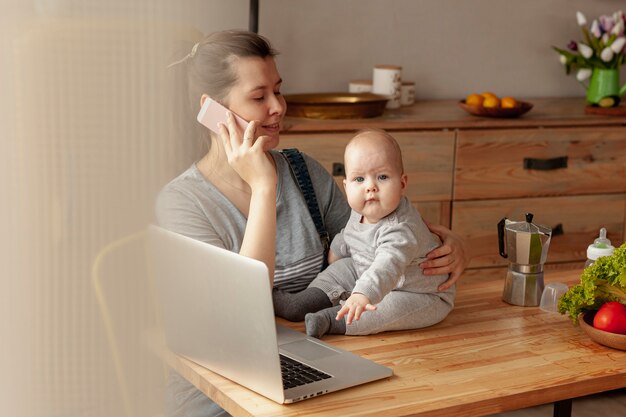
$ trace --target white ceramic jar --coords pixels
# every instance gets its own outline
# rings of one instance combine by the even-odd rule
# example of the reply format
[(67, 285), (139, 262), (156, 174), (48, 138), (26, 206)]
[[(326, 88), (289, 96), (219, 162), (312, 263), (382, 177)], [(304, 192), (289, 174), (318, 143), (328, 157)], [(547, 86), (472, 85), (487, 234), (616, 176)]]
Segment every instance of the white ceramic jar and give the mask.
[(349, 83), (349, 92), (352, 93), (367, 93), (372, 92), (372, 80), (351, 80)]
[(401, 84), (401, 75), (402, 67), (395, 65), (376, 65), (373, 69), (373, 76), (372, 93), (386, 96), (390, 99), (387, 103), (386, 108), (391, 109), (395, 109), (400, 107)]

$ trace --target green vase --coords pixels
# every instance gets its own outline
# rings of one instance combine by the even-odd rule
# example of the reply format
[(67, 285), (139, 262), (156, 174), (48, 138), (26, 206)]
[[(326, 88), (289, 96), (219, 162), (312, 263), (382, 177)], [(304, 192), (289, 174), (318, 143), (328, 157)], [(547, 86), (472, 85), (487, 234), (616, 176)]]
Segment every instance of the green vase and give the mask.
[[(620, 87), (620, 74), (618, 69), (606, 69), (594, 68), (591, 77), (587, 91), (587, 100), (589, 104), (596, 105), (603, 105), (603, 107), (608, 107), (619, 104), (620, 97), (626, 93), (626, 83)], [(613, 101), (608, 100), (608, 101), (602, 99), (613, 99)]]

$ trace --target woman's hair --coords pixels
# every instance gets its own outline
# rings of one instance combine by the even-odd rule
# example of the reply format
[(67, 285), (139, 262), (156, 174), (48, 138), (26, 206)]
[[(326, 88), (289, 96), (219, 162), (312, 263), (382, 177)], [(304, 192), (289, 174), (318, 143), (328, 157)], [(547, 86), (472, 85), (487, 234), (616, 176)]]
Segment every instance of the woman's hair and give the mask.
[(199, 105), (201, 94), (207, 94), (217, 101), (224, 101), (230, 89), (237, 80), (237, 75), (232, 65), (236, 58), (249, 57), (274, 57), (277, 53), (271, 46), (268, 40), (261, 36), (251, 32), (230, 30), (212, 33), (199, 42), (194, 54), (187, 61), (188, 87), (189, 99), (195, 106)]
[[(186, 82), (181, 92), (186, 96), (186, 103), (178, 103), (184, 107), (181, 122), (185, 124), (196, 122), (196, 116), (199, 110), (201, 96), (205, 94), (227, 106), (226, 99), (230, 90), (237, 80), (237, 74), (233, 64), (238, 58), (251, 57), (258, 57), (263, 58), (276, 56), (277, 52), (271, 46), (267, 39), (255, 33), (236, 30), (227, 30), (212, 33), (193, 46), (190, 52), (183, 58), (171, 66), (178, 69), (182, 67)], [(206, 137), (206, 129), (196, 123), (195, 131), (203, 137)]]

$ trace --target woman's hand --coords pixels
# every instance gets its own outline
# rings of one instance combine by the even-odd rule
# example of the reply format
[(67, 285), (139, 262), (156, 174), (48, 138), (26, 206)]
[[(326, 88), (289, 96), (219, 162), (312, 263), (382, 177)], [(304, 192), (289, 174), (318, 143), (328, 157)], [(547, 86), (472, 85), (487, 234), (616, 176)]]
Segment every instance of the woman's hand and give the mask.
[(376, 306), (371, 304), (369, 298), (362, 294), (358, 293), (353, 293), (345, 302), (341, 309), (339, 311), (335, 319), (339, 320), (347, 314), (346, 321), (347, 325), (351, 324), (353, 320), (358, 320), (363, 312), (368, 311), (372, 311), (376, 310)]
[(255, 133), (258, 121), (251, 121), (242, 135), (240, 128), (236, 123), (233, 113), (229, 112), (228, 115), (227, 126), (220, 124), (220, 135), (227, 158), (229, 164), (237, 173), (250, 187), (252, 191), (264, 187), (275, 187), (277, 182), (276, 170), (264, 150), (264, 144), (269, 138), (265, 136), (261, 136), (255, 139)]
[(426, 223), (430, 231), (438, 235), (443, 242), (441, 246), (433, 250), (427, 254), (427, 260), (420, 264), (425, 275), (429, 275), (450, 274), (449, 278), (442, 284), (438, 287), (438, 291), (444, 291), (453, 285), (460, 277), (465, 268), (469, 264), (470, 258), (464, 241), (457, 235), (449, 229), (444, 226)]

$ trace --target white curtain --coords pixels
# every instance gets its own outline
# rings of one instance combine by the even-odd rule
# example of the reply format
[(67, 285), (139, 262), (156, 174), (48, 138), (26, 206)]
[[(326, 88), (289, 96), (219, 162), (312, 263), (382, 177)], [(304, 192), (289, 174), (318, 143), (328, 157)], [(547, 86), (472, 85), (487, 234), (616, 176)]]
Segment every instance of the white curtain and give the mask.
[[(152, 220), (154, 197), (162, 186), (198, 158), (200, 148), (193, 138), (178, 137), (172, 126), (175, 83), (166, 67), (181, 46), (190, 48), (202, 33), (188, 22), (200, 20), (198, 11), (173, 1), (129, 1), (97, 2), (38, 0), (31, 4), (20, 0), (0, 1), (0, 196), (0, 258), (2, 286), (0, 300), (0, 415), (15, 416), (120, 416), (129, 411), (123, 404), (119, 375), (92, 284), (93, 261), (106, 246), (145, 227)], [(134, 349), (135, 362), (124, 364), (125, 376), (131, 375), (135, 387), (131, 394), (133, 416), (150, 415), (161, 410), (160, 381), (155, 381), (154, 363), (141, 349)], [(109, 307), (121, 317), (128, 333), (141, 328), (148, 297), (130, 293), (132, 282), (108, 294)], [(118, 341), (129, 345), (131, 339)]]

